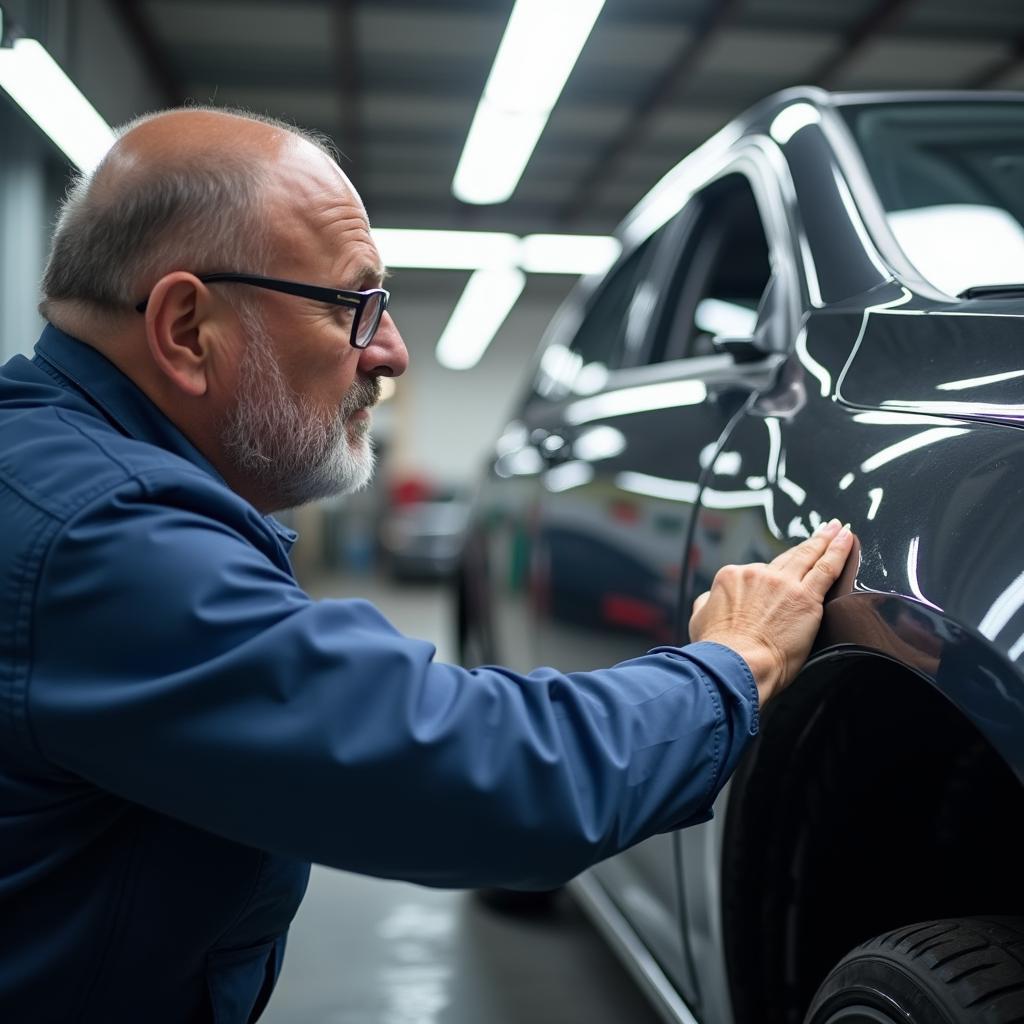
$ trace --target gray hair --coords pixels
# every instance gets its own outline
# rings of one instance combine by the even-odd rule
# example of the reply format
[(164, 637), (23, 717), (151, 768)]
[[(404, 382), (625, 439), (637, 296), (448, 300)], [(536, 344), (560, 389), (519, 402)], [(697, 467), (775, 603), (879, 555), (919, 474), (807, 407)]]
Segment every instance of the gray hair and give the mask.
[[(43, 280), (40, 313), (49, 320), (58, 306), (124, 312), (146, 297), (139, 291), (175, 269), (205, 274), (220, 271), (264, 272), (272, 239), (263, 201), (269, 174), (265, 165), (245, 155), (227, 151), (203, 166), (182, 162), (118, 176), (116, 187), (111, 187), (103, 173), (106, 161), (91, 175), (79, 175), (71, 184), (60, 211)], [(327, 138), (276, 119), (233, 108), (189, 107), (194, 110), (224, 113), (267, 124), (305, 139), (336, 163), (338, 158)], [(118, 137), (169, 110), (142, 116), (118, 129)]]

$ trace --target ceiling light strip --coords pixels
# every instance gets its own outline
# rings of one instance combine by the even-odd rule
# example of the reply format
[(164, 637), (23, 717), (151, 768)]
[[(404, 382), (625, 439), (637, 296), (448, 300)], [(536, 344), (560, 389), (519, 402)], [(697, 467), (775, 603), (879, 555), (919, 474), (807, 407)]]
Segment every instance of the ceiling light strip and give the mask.
[(114, 132), (41, 44), (34, 39), (18, 38), (9, 46), (0, 46), (0, 85), (81, 172), (90, 173), (99, 163), (115, 140)]
[(521, 239), (511, 234), (476, 231), (379, 228), (372, 231), (385, 265), (395, 268), (470, 270), (517, 266), (527, 272), (577, 275), (606, 272), (616, 260), (621, 250), (620, 242), (615, 237), (559, 234), (534, 234)]
[(476, 366), (522, 292), (527, 276), (516, 267), (477, 270), (470, 278), (437, 344), (436, 359), (448, 369), (464, 370)]
[(511, 15), (475, 115), (452, 183), (453, 194), (464, 202), (478, 204), (500, 203), (508, 199), (513, 193), (555, 105), (604, 4), (604, 0), (517, 0)]

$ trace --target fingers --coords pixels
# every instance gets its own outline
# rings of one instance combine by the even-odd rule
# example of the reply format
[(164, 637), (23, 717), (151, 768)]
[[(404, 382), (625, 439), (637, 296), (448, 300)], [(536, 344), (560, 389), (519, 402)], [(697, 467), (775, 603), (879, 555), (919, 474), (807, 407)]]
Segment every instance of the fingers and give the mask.
[(825, 551), (809, 569), (803, 579), (804, 584), (813, 595), (823, 601), (828, 591), (842, 572), (852, 547), (854, 537), (846, 525), (832, 539)]
[(703, 593), (696, 598), (693, 604), (692, 615), (697, 615), (707, 602), (710, 596), (710, 591)]
[(837, 519), (833, 519), (824, 524), (808, 539), (784, 552), (772, 561), (772, 567), (778, 570), (792, 572), (801, 578), (812, 568), (825, 552), (834, 536), (839, 532), (842, 523)]

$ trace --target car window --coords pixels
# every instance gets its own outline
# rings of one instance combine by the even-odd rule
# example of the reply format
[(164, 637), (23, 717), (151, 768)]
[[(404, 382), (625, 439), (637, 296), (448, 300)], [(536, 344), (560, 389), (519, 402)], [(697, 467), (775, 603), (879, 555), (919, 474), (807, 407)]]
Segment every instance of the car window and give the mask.
[(851, 127), (886, 213), (890, 230), (911, 262), (926, 279), (953, 296), (974, 285), (1020, 283), (1024, 252), (1024, 103), (951, 102), (941, 101), (843, 107), (839, 108)]
[(571, 391), (580, 394), (594, 393), (603, 387), (609, 372), (642, 361), (643, 348), (650, 342), (649, 325), (656, 303), (657, 289), (651, 277), (656, 249), (664, 234), (664, 227), (640, 245), (614, 268), (588, 303), (577, 331), (570, 342), (550, 344), (543, 354), (535, 392), (547, 398)]
[(763, 224), (749, 181), (741, 174), (731, 174), (713, 184), (695, 199), (701, 207), (671, 282), (665, 305), (666, 313), (651, 357), (655, 361), (709, 355), (715, 351), (711, 340), (717, 335), (742, 336), (753, 334), (760, 302), (771, 278), (769, 248)]
[(626, 349), (639, 345), (637, 325), (651, 312), (646, 307), (653, 302), (653, 289), (647, 278), (647, 272), (656, 236), (643, 243), (613, 272), (591, 304), (570, 349), (579, 355), (583, 365), (599, 363), (609, 369), (619, 368), (626, 359)]

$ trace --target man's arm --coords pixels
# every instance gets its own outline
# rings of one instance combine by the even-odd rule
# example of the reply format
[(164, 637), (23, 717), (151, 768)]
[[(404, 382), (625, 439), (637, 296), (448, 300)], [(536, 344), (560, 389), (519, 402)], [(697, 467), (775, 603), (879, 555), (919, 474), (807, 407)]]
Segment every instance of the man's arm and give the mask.
[(69, 525), (51, 553), (39, 588), (28, 711), (39, 751), (49, 762), (121, 797), (243, 843), (356, 871), (446, 886), (552, 885), (649, 835), (704, 817), (756, 726), (757, 694), (744, 659), (715, 642), (660, 649), (614, 668), (567, 675), (543, 668), (525, 677), (495, 666), (470, 671), (433, 662), (433, 646), (401, 635), (364, 601), (313, 601), (234, 529), (176, 505), (173, 493), (160, 499), (138, 493), (98, 506)]

